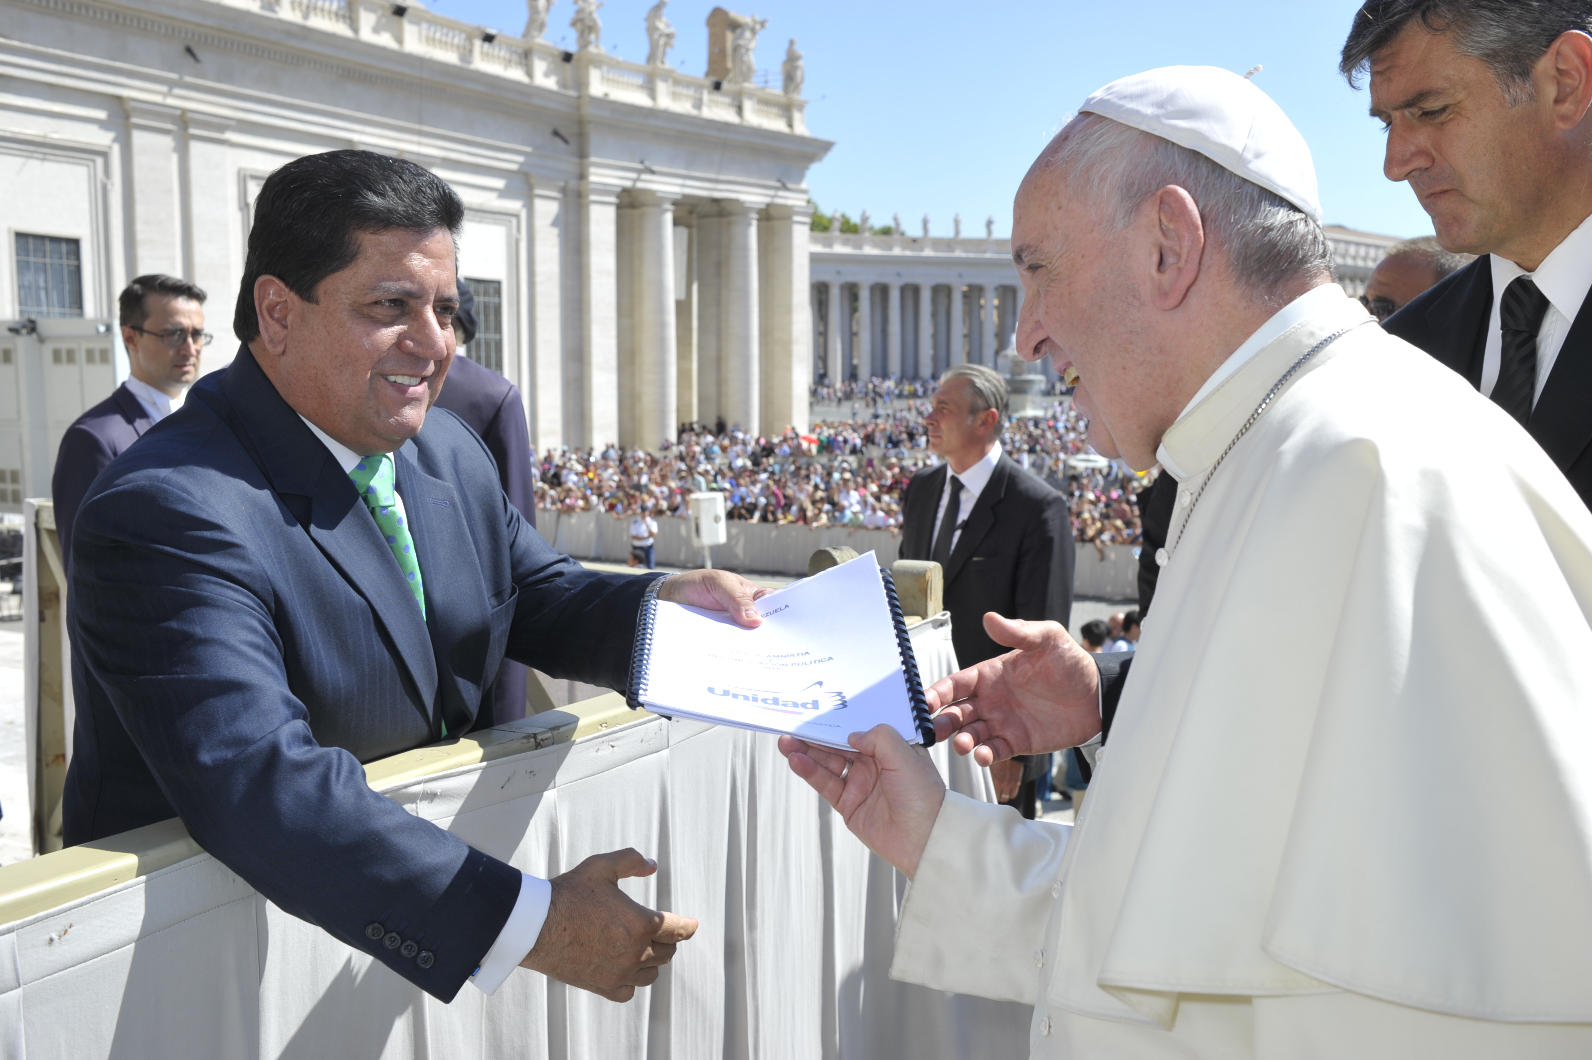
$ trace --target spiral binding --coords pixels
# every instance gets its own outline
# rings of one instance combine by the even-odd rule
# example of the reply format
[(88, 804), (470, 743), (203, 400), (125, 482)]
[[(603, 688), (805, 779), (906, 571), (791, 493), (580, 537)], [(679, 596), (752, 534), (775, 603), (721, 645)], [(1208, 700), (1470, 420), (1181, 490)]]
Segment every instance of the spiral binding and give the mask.
[(924, 747), (931, 747), (935, 741), (934, 728), (923, 690), (921, 675), (918, 667), (893, 579), (888, 569), (879, 568), (892, 620), (895, 630), (914, 721), (918, 729)]
[(634, 710), (643, 709), (642, 698), (646, 691), (647, 679), (647, 662), (650, 658), (659, 587), (664, 578), (660, 577), (653, 580), (646, 590), (638, 616), (636, 634), (631, 657), (625, 697), (627, 705)]

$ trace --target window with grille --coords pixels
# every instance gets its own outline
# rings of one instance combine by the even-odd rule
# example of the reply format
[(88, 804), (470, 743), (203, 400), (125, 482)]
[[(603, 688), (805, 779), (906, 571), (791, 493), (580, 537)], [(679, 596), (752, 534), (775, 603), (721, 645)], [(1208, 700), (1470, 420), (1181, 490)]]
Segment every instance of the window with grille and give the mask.
[(474, 299), (474, 309), (478, 326), (477, 333), (467, 348), (468, 356), (477, 362), (499, 373), (503, 373), (502, 326), (502, 283), (494, 280), (463, 278)]
[(80, 244), (79, 240), (18, 233), (16, 239), (19, 317), (82, 317), (83, 309)]

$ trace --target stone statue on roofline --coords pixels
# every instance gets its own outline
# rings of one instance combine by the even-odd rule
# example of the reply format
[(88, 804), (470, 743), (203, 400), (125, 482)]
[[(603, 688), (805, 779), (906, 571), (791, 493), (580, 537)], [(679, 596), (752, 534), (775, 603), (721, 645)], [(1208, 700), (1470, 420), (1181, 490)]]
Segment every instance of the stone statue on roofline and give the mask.
[(953, 238), (962, 238), (962, 220), (959, 213), (953, 215)]
[(755, 75), (755, 62), (754, 57), (757, 35), (767, 24), (767, 19), (750, 17), (736, 26), (733, 32), (730, 80), (737, 83), (750, 83)]
[(602, 26), (597, 10), (604, 4), (599, 0), (575, 0), (576, 9), (570, 24), (577, 34), (577, 50), (582, 51), (591, 50), (600, 52), (603, 50), (600, 42)]
[(804, 81), (803, 54), (797, 49), (795, 38), (790, 38), (786, 54), (782, 67), (782, 88), (785, 95), (793, 97), (800, 97)]
[(647, 64), (657, 66), (667, 65), (667, 53), (672, 47), (675, 40), (675, 30), (663, 12), (668, 0), (658, 0), (647, 13), (645, 21), (649, 44)]
[(866, 236), (870, 234), (870, 228), (871, 220), (868, 212), (865, 208), (861, 213), (858, 221), (859, 231), (861, 235)]
[(993, 239), (994, 237), (995, 220), (993, 216), (989, 216), (986, 221), (986, 239)]
[(553, 0), (527, 0), (528, 18), (522, 37), (527, 40), (536, 40), (541, 38), (546, 29), (549, 13), (552, 6)]
[(892, 223), (894, 234), (898, 235), (903, 235), (904, 231), (901, 219), (899, 213), (892, 214)]
[(922, 218), (922, 237), (926, 239), (930, 237), (930, 219), (928, 214), (924, 214)]

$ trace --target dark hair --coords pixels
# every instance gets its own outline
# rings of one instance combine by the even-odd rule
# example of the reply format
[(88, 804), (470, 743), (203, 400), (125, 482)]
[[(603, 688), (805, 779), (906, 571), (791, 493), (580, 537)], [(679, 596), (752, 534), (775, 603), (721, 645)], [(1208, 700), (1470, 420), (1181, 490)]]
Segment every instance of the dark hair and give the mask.
[(1096, 647), (1104, 645), (1109, 636), (1109, 628), (1105, 620), (1095, 619), (1082, 624), (1080, 632), (1083, 643), (1089, 647)]
[(146, 299), (151, 293), (191, 299), (202, 304), (207, 298), (206, 292), (196, 284), (181, 278), (164, 274), (146, 274), (135, 278), (119, 294), (119, 325), (125, 327), (141, 327), (148, 318)]
[(1592, 3), (1587, 0), (1368, 0), (1358, 11), (1340, 57), (1340, 71), (1354, 86), (1361, 71), (1415, 19), (1430, 33), (1453, 33), (1453, 42), (1459, 53), (1480, 59), (1490, 68), (1511, 106), (1525, 102), (1533, 96), (1529, 79), (1533, 65), (1564, 31), (1592, 32)]
[(1122, 628), (1125, 633), (1140, 626), (1141, 622), (1141, 612), (1136, 609), (1125, 612), (1122, 623)]
[(463, 205), (449, 185), (415, 163), (362, 150), (340, 150), (302, 157), (283, 166), (267, 177), (257, 200), (233, 325), (237, 337), (247, 344), (259, 335), (254, 299), (254, 284), (263, 275), (275, 276), (304, 301), (315, 302), (317, 285), (325, 278), (349, 266), (357, 258), (359, 234), (400, 229), (422, 232), (444, 227), (456, 236), (463, 221)]

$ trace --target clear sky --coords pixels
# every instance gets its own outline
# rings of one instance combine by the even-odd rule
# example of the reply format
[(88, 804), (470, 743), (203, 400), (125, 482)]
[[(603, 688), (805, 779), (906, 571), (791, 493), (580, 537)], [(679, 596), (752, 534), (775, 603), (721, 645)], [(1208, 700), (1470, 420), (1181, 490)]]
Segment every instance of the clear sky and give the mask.
[[(1032, 158), (1092, 90), (1117, 77), (1166, 64), (1209, 64), (1242, 73), (1260, 64), (1256, 82), (1277, 100), (1304, 134), (1315, 156), (1326, 222), (1399, 236), (1427, 234), (1432, 227), (1407, 186), (1388, 182), (1381, 174), (1383, 134), (1367, 113), (1367, 92), (1350, 88), (1335, 69), (1358, 0), (1137, 0), (1131, 3), (1069, 0), (925, 0), (910, 4), (849, 0), (737, 0), (729, 9), (769, 19), (757, 47), (756, 64), (776, 88), (787, 41), (794, 36), (804, 56), (809, 133), (835, 143), (828, 155), (808, 172), (811, 195), (826, 212), (869, 213), (874, 224), (887, 224), (896, 212), (913, 235), (927, 212), (934, 232), (949, 234), (952, 214), (962, 214), (965, 234), (982, 234), (984, 218), (994, 215), (997, 235), (1009, 234), (1011, 197)], [(648, 51), (643, 19), (653, 0), (606, 0), (600, 11), (605, 51), (640, 62)], [(684, 73), (705, 72), (707, 0), (670, 0), (666, 12), (678, 35), (669, 63)], [(518, 36), (527, 16), (523, 0), (428, 0), (429, 10)], [(555, 0), (545, 39), (573, 48), (573, 0)]]

